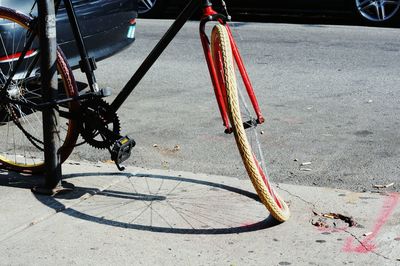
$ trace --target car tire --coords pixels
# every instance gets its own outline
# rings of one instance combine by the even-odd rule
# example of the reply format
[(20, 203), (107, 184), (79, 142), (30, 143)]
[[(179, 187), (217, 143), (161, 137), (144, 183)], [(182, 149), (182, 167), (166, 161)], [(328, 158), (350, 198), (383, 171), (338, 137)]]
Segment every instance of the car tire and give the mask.
[(138, 17), (141, 18), (161, 18), (163, 14), (164, 6), (166, 5), (167, 1), (168, 0), (139, 0), (138, 3)]
[(383, 0), (355, 0), (355, 10), (358, 16), (364, 24), (375, 26), (382, 26), (393, 25), (398, 24), (400, 15), (399, 16), (400, 10), (400, 0), (393, 0), (389, 1)]

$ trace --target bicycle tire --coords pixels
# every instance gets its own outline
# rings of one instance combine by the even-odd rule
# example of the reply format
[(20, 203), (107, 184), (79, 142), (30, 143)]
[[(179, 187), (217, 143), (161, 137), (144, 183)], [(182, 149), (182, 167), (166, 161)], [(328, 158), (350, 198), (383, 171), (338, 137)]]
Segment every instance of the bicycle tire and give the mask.
[[(229, 36), (227, 30), (224, 25), (218, 24), (213, 27), (211, 35), (211, 53), (217, 71), (220, 84), (222, 89), (226, 91), (226, 101), (228, 114), (238, 148), (244, 165), (254, 187), (261, 201), (276, 220), (283, 222), (287, 220), (290, 216), (290, 211), (287, 205), (272, 186), (269, 180), (265, 166), (265, 162), (257, 130), (257, 123), (248, 124), (245, 129), (243, 121), (256, 121), (254, 117), (247, 107), (246, 100), (244, 97), (245, 93), (238, 93), (238, 84), (236, 78), (234, 60)], [(241, 102), (242, 108), (240, 108), (239, 99)]]
[[(17, 172), (32, 173), (39, 173), (44, 171), (44, 161), (43, 126), (41, 112), (21, 105), (2, 102), (0, 106), (0, 168)], [(13, 67), (13, 63), (17, 61), (29, 35), (32, 18), (15, 10), (0, 6), (0, 18), (3, 26), (0, 32), (0, 86), (5, 84)], [(34, 58), (40, 56), (37, 37), (29, 50), (8, 89), (8, 96), (22, 101), (38, 103), (41, 99), (40, 69), (38, 65), (40, 60)], [(61, 163), (66, 160), (75, 146), (79, 134), (77, 121), (68, 119), (59, 118), (60, 130), (59, 134), (60, 144), (59, 152)], [(78, 89), (72, 72), (62, 51), (57, 46), (57, 68), (60, 87), (64, 89), (63, 93), (68, 97), (78, 96)], [(78, 102), (73, 102), (58, 106), (59, 109), (72, 112), (80, 107)]]

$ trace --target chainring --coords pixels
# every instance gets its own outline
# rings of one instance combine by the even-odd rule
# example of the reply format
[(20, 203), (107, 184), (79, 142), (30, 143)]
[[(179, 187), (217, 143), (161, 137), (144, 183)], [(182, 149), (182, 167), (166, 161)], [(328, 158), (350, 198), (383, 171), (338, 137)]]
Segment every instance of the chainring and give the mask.
[(108, 103), (101, 99), (92, 99), (94, 100), (87, 101), (82, 104), (81, 131), (81, 135), (85, 142), (94, 147), (99, 149), (103, 149), (110, 148), (111, 146), (120, 135), (120, 122), (118, 117), (116, 113), (112, 111)]

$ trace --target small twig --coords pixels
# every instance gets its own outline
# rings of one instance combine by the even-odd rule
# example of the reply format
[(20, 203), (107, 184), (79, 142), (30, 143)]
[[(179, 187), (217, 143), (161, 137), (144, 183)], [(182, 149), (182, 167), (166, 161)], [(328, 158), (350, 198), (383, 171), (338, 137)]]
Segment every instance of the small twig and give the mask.
[(392, 183), (385, 185), (373, 185), (374, 188), (380, 189), (384, 188), (388, 188), (394, 185), (393, 181)]

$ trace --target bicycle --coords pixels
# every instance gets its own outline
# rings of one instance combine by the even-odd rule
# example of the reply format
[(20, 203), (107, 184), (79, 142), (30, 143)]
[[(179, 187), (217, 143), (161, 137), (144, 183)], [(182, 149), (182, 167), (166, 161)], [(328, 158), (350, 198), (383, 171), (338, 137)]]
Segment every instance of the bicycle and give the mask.
[[(3, 59), (8, 62), (7, 68), (2, 67), (0, 73), (1, 88), (0, 93), (0, 117), (5, 137), (0, 139), (3, 143), (0, 155), (0, 167), (7, 170), (29, 173), (43, 172), (44, 160), (40, 155), (43, 149), (43, 144), (41, 132), (42, 122), (37, 113), (49, 106), (56, 106), (61, 119), (59, 137), (62, 144), (59, 150), (62, 163), (66, 160), (76, 145), (82, 144), (77, 142), (79, 134), (88, 145), (103, 149), (107, 149), (119, 170), (123, 170), (121, 163), (128, 159), (135, 144), (134, 140), (121, 134), (117, 111), (166, 47), (185, 23), (200, 6), (202, 11), (199, 30), (204, 53), (226, 134), (233, 134), (247, 172), (260, 199), (275, 219), (282, 222), (287, 220), (290, 215), (289, 208), (270, 183), (261, 146), (257, 125), (262, 124), (264, 120), (249, 78), (228, 24), (230, 18), (224, 0), (219, 0), (224, 10), (220, 13), (215, 11), (210, 0), (191, 0), (172, 25), (111, 104), (102, 99), (110, 94), (109, 89), (99, 89), (94, 73), (95, 67), (95, 60), (89, 57), (85, 48), (71, 0), (63, 0), (81, 57), (81, 70), (86, 73), (89, 88), (79, 93), (73, 73), (61, 49), (57, 48), (57, 64), (60, 92), (57, 99), (52, 102), (41, 101), (40, 70), (37, 65), (40, 59), (40, 48), (37, 43), (37, 18), (0, 6), (0, 18), (4, 21), (9, 21), (9, 26), (14, 28), (14, 35), (12, 39), (0, 35), (0, 53), (4, 53)], [(206, 32), (206, 25), (209, 21), (214, 23), (211, 33), (210, 40)], [(241, 76), (243, 86), (238, 87), (237, 74)], [(56, 0), (57, 10), (61, 0)]]

